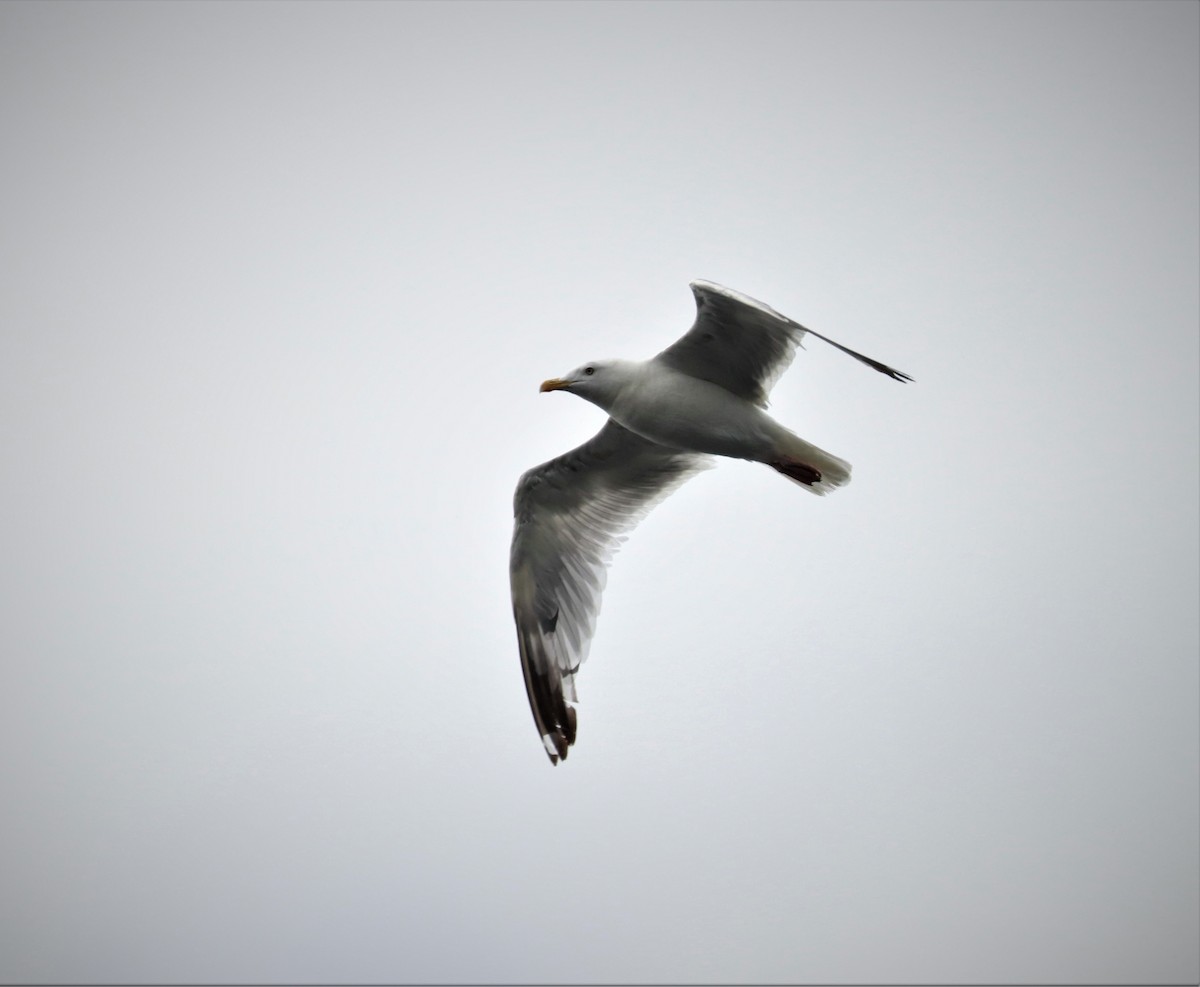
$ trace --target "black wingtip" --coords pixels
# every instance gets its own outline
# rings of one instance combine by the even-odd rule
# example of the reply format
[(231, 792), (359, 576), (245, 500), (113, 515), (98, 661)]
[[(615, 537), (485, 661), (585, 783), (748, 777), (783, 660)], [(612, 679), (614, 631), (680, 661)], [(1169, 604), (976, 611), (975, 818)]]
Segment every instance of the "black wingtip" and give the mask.
[(881, 362), (835, 343), (831, 344), (872, 368), (900, 382), (912, 382), (913, 378), (909, 375), (893, 368)]
[(534, 712), (539, 728), (547, 731), (542, 736), (543, 745), (552, 766), (567, 758), (570, 747), (575, 742), (576, 728), (576, 717), (575, 710), (563, 700), (560, 693), (554, 697), (549, 708), (553, 710), (555, 714), (550, 722), (546, 721), (544, 714), (545, 707), (538, 707)]
[(557, 765), (559, 761), (567, 758), (570, 747), (575, 742), (577, 726), (577, 718), (575, 709), (569, 704), (562, 700), (560, 695), (557, 707), (559, 714), (556, 718), (554, 731), (545, 738), (555, 747), (555, 753), (550, 752), (549, 744), (545, 747), (552, 765)]
[(895, 369), (883, 363), (847, 347), (813, 330), (793, 322), (792, 324), (798, 329), (822, 340), (850, 356), (897, 381), (904, 382), (910, 382), (914, 380), (911, 376)]
[(575, 742), (577, 726), (576, 712), (564, 693), (564, 676), (544, 650), (544, 645), (540, 633), (527, 631), (517, 619), (517, 633), (523, 673), (528, 697), (536, 728), (548, 757), (553, 765), (566, 758), (570, 746)]
[[(556, 727), (553, 732), (544, 737), (546, 753), (552, 764), (556, 766), (561, 761), (567, 758), (570, 746), (574, 743), (575, 735), (575, 711), (568, 706), (563, 705), (567, 712), (566, 723)], [(553, 745), (554, 751), (550, 750)]]

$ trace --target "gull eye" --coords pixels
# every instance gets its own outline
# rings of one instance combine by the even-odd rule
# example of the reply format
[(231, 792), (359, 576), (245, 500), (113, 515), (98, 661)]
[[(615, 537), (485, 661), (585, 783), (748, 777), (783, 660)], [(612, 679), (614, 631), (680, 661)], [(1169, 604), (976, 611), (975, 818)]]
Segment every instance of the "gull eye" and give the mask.
[(590, 376), (595, 373), (595, 367), (589, 366), (584, 369), (584, 375)]

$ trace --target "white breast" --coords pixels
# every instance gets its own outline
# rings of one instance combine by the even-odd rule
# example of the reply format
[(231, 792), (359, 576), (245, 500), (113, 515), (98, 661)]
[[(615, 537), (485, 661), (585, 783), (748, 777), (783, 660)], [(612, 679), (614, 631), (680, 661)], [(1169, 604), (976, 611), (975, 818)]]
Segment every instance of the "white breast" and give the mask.
[(624, 388), (610, 409), (612, 417), (630, 430), (659, 443), (693, 451), (761, 461), (775, 445), (778, 425), (755, 405), (714, 384), (689, 376), (650, 361), (637, 379)]

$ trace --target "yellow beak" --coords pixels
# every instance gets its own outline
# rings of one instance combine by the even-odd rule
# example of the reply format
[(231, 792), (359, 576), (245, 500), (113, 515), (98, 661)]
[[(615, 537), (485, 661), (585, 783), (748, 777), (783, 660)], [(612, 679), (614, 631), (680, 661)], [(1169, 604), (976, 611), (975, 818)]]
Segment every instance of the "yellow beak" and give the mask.
[(569, 382), (558, 378), (553, 378), (545, 381), (540, 385), (539, 392), (546, 392), (565, 389), (569, 388)]

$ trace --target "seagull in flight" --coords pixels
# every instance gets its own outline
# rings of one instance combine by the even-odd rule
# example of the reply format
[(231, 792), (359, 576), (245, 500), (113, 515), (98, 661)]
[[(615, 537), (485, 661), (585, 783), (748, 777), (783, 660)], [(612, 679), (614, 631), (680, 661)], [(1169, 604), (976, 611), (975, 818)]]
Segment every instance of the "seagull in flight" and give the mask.
[(576, 737), (576, 678), (593, 636), (608, 564), (619, 542), (656, 504), (718, 455), (763, 463), (810, 492), (821, 496), (849, 482), (850, 464), (793, 434), (764, 411), (771, 387), (789, 364), (806, 332), (897, 381), (913, 378), (802, 326), (755, 299), (708, 281), (698, 280), (690, 283), (698, 312), (689, 332), (648, 361), (597, 360), (541, 384), (540, 392), (566, 391), (597, 405), (610, 416), (597, 434), (580, 446), (522, 474), (514, 495), (514, 529), (510, 557), (511, 594), (524, 680), (536, 727), (552, 765), (565, 758)]

